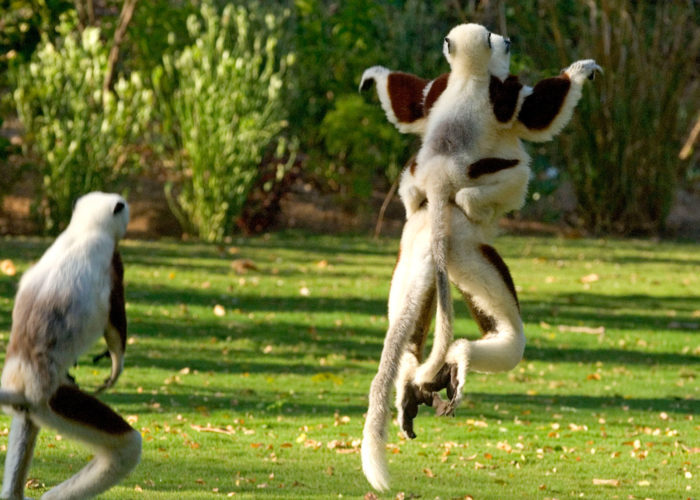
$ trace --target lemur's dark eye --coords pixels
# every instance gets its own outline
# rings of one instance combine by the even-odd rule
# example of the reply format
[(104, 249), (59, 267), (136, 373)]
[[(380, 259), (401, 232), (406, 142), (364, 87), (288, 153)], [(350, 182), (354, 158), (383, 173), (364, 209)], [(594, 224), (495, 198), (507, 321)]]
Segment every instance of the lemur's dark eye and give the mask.
[(121, 212), (125, 208), (125, 204), (121, 201), (117, 203), (114, 208), (113, 213), (115, 215)]
[(493, 33), (489, 32), (487, 38), (488, 47), (491, 49), (492, 47), (491, 38), (492, 34)]
[(452, 48), (451, 41), (447, 36), (444, 40), (445, 43), (447, 48), (448, 53), (452, 54)]

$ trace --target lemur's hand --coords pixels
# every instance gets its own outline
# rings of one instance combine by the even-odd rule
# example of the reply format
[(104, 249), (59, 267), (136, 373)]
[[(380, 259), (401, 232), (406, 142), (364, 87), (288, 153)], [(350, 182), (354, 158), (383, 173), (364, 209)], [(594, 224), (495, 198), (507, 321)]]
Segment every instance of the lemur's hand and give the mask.
[(461, 188), (455, 195), (455, 204), (460, 207), (470, 221), (477, 224), (482, 223), (490, 223), (495, 215), (495, 211), (493, 206), (484, 204), (478, 197), (479, 192), (477, 187)]
[(370, 89), (377, 79), (386, 79), (390, 72), (387, 68), (380, 66), (374, 66), (364, 70), (359, 87), (360, 92), (368, 91)]
[(106, 390), (110, 388), (115, 384), (119, 377), (121, 371), (113, 373), (103, 381), (103, 382), (94, 392), (95, 395), (99, 394)]
[(582, 84), (586, 78), (592, 80), (593, 80), (596, 72), (603, 73), (603, 69), (592, 59), (588, 59), (584, 60), (580, 60), (573, 63), (567, 68), (562, 71), (575, 83)]
[(404, 197), (405, 206), (406, 210), (406, 218), (408, 219), (416, 212), (421, 208), (422, 204), (426, 201), (426, 197), (425, 193), (421, 191), (417, 188), (415, 186), (411, 186), (406, 193)]

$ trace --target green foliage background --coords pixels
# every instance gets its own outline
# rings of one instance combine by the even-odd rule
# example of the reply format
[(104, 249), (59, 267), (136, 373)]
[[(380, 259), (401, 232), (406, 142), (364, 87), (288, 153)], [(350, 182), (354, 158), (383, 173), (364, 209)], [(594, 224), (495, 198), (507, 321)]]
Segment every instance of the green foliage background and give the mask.
[[(284, 69), (278, 99), (265, 105), (289, 126), (268, 129), (255, 159), (274, 157), (280, 141), (296, 146), (280, 152), (282, 156), (298, 155), (304, 178), (324, 191), (337, 193), (348, 209), (362, 207), (373, 190), (386, 191), (418, 144), (415, 138), (401, 135), (386, 121), (372, 93), (358, 98), (357, 87), (363, 69), (378, 64), (432, 78), (449, 69), (441, 54), (441, 40), (452, 25), (473, 20), (510, 36), (515, 43), (511, 69), (529, 83), (554, 75), (577, 58), (595, 58), (607, 72), (586, 89), (571, 124), (551, 144), (532, 149), (536, 171), (532, 195), (546, 201), (563, 181), (572, 181), (576, 193), (579, 223), (595, 233), (661, 233), (677, 186), (690, 180), (698, 158), (683, 162), (676, 157), (700, 106), (697, 54), (700, 47), (700, 10), (694, 2), (675, 0), (648, 3), (623, 0), (513, 2), (508, 0), (451, 2), (346, 0), (280, 0), (272, 2), (245, 4), (253, 18), (284, 11), (287, 15), (276, 33), (279, 60), (287, 53), (295, 62)], [(150, 75), (162, 74), (163, 61), (186, 50), (192, 41), (187, 28), (188, 17), (201, 11), (202, 2), (196, 0), (139, 2), (116, 70), (126, 77), (138, 71), (148, 87), (158, 89)], [(55, 30), (60, 13), (72, 10), (71, 2), (18, 0), (1, 2), (0, 64), (26, 65), (42, 33), (51, 42), (63, 36)], [(151, 121), (150, 168), (162, 170), (162, 166), (182, 165), (185, 158), (181, 134), (174, 122), (174, 97), (160, 88), (160, 102)], [(236, 230), (231, 220), (239, 211), (240, 202), (230, 203), (216, 230), (199, 232), (227, 236)], [(110, 46), (116, 18), (113, 14), (98, 18), (105, 50)], [(259, 167), (242, 158), (225, 167), (230, 171), (242, 168), (254, 183)], [(196, 94), (195, 78), (174, 79), (170, 82), (186, 94)], [(263, 104), (251, 96), (249, 113), (265, 113)], [(220, 197), (197, 201), (210, 205), (203, 212), (213, 214)], [(175, 176), (174, 191), (185, 193), (185, 176)], [(202, 128), (200, 135), (212, 135), (204, 120), (188, 127)], [(180, 217), (189, 232), (199, 233), (190, 220)], [(532, 214), (556, 218), (556, 213), (536, 209)], [(110, 0), (104, 4), (117, 13), (121, 2)], [(215, 83), (223, 93), (237, 82)], [(7, 115), (11, 99), (5, 98), (0, 112)], [(236, 136), (236, 119), (224, 120)], [(227, 1), (214, 1), (215, 8), (220, 14)], [(560, 175), (546, 176), (553, 165)], [(224, 169), (213, 175), (224, 182)], [(47, 199), (48, 187), (44, 187), (40, 198)], [(6, 82), (6, 97), (13, 90)]]

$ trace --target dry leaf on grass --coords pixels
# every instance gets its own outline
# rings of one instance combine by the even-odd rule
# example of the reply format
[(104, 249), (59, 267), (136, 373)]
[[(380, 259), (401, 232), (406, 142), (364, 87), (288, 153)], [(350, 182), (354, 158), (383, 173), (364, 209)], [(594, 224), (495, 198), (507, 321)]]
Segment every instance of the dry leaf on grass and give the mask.
[(237, 274), (244, 274), (251, 270), (256, 271), (259, 269), (256, 265), (252, 260), (243, 258), (241, 259), (236, 259), (231, 262), (231, 266)]
[(600, 278), (598, 274), (594, 273), (580, 277), (580, 281), (585, 284), (594, 282), (599, 281)]
[(203, 426), (191, 424), (190, 427), (194, 430), (200, 432), (209, 432), (230, 435), (232, 435), (236, 433), (235, 429), (230, 425), (225, 428), (219, 427), (214, 427), (209, 424), (207, 426)]
[(621, 483), (620, 480), (616, 479), (593, 479), (593, 484), (599, 486), (606, 486), (619, 487)]
[(595, 335), (601, 335), (605, 334), (605, 326), (594, 327), (580, 326), (575, 326), (559, 325), (557, 329), (561, 332), (577, 333), (581, 333)]
[(8, 276), (14, 276), (16, 273), (16, 268), (12, 260), (6, 259), (1, 261), (0, 262), (0, 270), (4, 274)]

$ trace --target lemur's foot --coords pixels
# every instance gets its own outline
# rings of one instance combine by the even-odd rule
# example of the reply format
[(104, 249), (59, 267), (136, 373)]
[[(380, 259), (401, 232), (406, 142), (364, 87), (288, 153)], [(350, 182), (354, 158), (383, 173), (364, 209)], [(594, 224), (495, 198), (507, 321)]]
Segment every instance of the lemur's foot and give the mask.
[[(434, 398), (432, 405), (435, 409), (437, 416), (453, 416), (455, 410), (459, 403), (459, 396), (460, 396), (457, 365), (451, 364), (445, 364), (435, 377), (433, 381), (422, 386), (422, 390), (432, 392), (437, 399)], [(448, 400), (446, 401), (440, 399), (438, 394), (442, 389), (446, 389)]]
[(413, 439), (416, 437), (413, 426), (413, 421), (417, 415), (419, 405), (423, 404), (430, 406), (442, 405), (444, 403), (438, 394), (419, 387), (409, 380), (404, 387), (403, 396), (401, 403), (401, 411), (399, 413), (399, 424), (401, 429), (408, 438)]
[(603, 69), (592, 59), (588, 59), (584, 60), (580, 60), (573, 63), (562, 72), (569, 76), (575, 82), (582, 83), (585, 78), (593, 80), (596, 72), (603, 73)]

